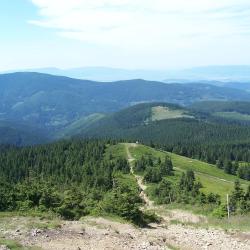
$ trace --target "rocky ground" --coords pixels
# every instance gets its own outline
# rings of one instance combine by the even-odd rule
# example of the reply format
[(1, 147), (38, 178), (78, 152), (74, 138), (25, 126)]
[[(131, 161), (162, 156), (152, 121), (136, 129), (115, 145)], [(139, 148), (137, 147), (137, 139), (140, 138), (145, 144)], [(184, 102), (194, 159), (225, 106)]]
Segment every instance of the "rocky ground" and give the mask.
[[(25, 217), (18, 217), (9, 219), (9, 229), (1, 232), (4, 237), (8, 239), (13, 239), (19, 242), (23, 245), (32, 247), (36, 246), (46, 250), (72, 250), (89, 249), (87, 250), (112, 249), (116, 250), (125, 249), (143, 249), (147, 250), (174, 249), (222, 249), (229, 250), (238, 249), (242, 250), (246, 249), (250, 249), (250, 233), (241, 233), (235, 232), (230, 234), (220, 230), (196, 228), (191, 226), (187, 226), (180, 224), (171, 224), (171, 220), (183, 219), (183, 222), (187, 222), (188, 217), (188, 213), (180, 211), (175, 211), (169, 214), (169, 221), (163, 221), (158, 224), (152, 224), (146, 228), (137, 228), (132, 225), (114, 221), (103, 218), (94, 218), (88, 217), (81, 221), (76, 221), (72, 222), (66, 221), (62, 221), (53, 228), (49, 228), (40, 229), (45, 222), (31, 217), (29, 223), (33, 222), (38, 228), (29, 227)], [(191, 221), (201, 219), (191, 214)], [(5, 250), (9, 248), (2, 246), (0, 249)]]

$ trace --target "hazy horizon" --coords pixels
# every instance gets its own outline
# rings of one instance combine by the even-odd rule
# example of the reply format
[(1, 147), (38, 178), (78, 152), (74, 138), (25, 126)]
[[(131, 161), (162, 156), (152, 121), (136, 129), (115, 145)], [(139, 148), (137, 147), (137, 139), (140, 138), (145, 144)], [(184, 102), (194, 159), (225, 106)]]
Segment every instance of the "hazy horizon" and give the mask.
[(8, 1), (4, 0), (0, 2), (1, 38), (1, 45), (0, 50), (1, 56), (0, 71), (22, 69), (55, 67), (62, 69), (85, 67), (107, 67), (134, 70), (175, 70), (214, 65), (250, 65), (250, 3), (246, 0), (223, 0), (219, 1), (211, 0), (200, 1), (196, 0), (179, 0), (174, 2), (169, 0), (124, 0), (120, 1), (108, 0), (91, 1), (87, 0), (18, 0)]

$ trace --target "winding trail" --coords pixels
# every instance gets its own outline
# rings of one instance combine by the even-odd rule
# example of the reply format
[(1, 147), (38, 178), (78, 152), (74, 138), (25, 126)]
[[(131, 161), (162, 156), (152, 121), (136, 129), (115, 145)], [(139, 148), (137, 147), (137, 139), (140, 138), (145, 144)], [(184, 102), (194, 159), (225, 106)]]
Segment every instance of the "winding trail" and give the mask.
[(128, 161), (130, 165), (130, 171), (131, 173), (135, 178), (137, 182), (137, 183), (141, 190), (140, 195), (140, 197), (144, 200), (146, 209), (153, 209), (154, 207), (153, 202), (154, 201), (150, 200), (145, 191), (147, 187), (147, 186), (143, 184), (143, 178), (140, 176), (135, 174), (134, 171), (134, 167), (133, 163), (135, 160), (135, 158), (133, 158), (129, 150), (129, 147), (135, 147), (138, 145), (134, 143), (130, 143), (132, 144), (125, 144)]
[[(248, 240), (244, 240), (236, 233), (232, 232), (229, 234), (223, 231), (224, 230), (210, 228), (208, 229), (190, 226), (187, 224), (197, 224), (201, 222), (207, 221), (205, 217), (196, 215), (190, 212), (177, 209), (173, 210), (167, 210), (165, 206), (154, 205), (154, 203), (147, 195), (145, 191), (147, 187), (143, 182), (143, 178), (140, 176), (135, 174), (134, 169), (134, 161), (136, 160), (132, 155), (129, 149), (138, 146), (138, 144), (132, 143), (124, 143), (126, 150), (128, 160), (130, 165), (130, 170), (136, 179), (141, 191), (141, 196), (145, 203), (144, 209), (154, 211), (163, 220), (158, 224), (153, 224), (151, 229), (144, 229), (141, 231), (149, 237), (157, 235), (160, 239), (165, 239), (166, 244), (172, 246), (170, 249), (176, 249), (193, 249), (198, 250), (202, 249), (225, 250), (232, 250), (236, 249), (245, 250), (250, 250), (250, 233), (246, 233), (244, 236)], [(174, 220), (182, 222), (181, 224), (172, 225), (171, 221), (176, 221)]]

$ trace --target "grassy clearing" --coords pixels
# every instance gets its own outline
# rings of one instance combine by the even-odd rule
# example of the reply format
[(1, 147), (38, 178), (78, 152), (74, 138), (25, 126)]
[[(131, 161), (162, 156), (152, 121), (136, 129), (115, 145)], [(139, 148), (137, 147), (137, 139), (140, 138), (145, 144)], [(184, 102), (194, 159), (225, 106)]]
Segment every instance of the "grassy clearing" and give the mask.
[(196, 223), (190, 222), (185, 222), (178, 220), (175, 219), (170, 221), (171, 224), (180, 224), (184, 226), (191, 226), (197, 228), (203, 228), (207, 229), (211, 228), (216, 229), (221, 229), (225, 231), (226, 232), (234, 231), (245, 232), (249, 232), (250, 230), (250, 223), (249, 216), (247, 215), (238, 215), (236, 216), (232, 216), (230, 219), (226, 218), (217, 218), (210, 216), (206, 216), (207, 220), (208, 221), (201, 221)]
[(89, 128), (90, 126), (96, 122), (106, 116), (103, 114), (95, 113), (88, 116), (80, 118), (80, 119), (75, 121), (69, 125), (63, 130), (58, 133), (57, 132), (56, 138), (60, 138), (64, 137), (69, 138), (73, 135), (80, 133), (85, 129)]
[(115, 158), (113, 159), (121, 158), (119, 157), (126, 158), (127, 158), (127, 154), (125, 149), (125, 145), (123, 144), (117, 144), (119, 145), (114, 145), (108, 146), (108, 147), (105, 153), (105, 158), (108, 159), (109, 159), (110, 155), (113, 155), (111, 156)]
[(60, 219), (56, 217), (52, 217), (48, 214), (44, 214), (39, 216), (33, 216), (25, 214), (14, 212), (1, 212), (0, 215), (0, 228), (6, 231), (14, 231), (17, 229), (24, 231), (29, 231), (36, 228), (39, 229), (53, 229), (60, 228), (62, 223)]
[(250, 231), (250, 220), (249, 215), (238, 215), (236, 216), (232, 216), (232, 217), (228, 219), (226, 218), (220, 219), (212, 217), (208, 217), (208, 224), (212, 226), (214, 228), (221, 228), (227, 231), (228, 230), (236, 230), (248, 232)]
[(21, 244), (16, 241), (2, 238), (0, 238), (0, 245), (3, 245), (8, 247), (9, 249), (14, 250), (41, 250), (41, 248), (37, 247), (25, 247), (21, 245)]
[[(130, 147), (130, 151), (132, 155), (135, 159), (140, 159), (144, 155), (152, 155), (155, 157), (159, 157), (163, 160), (166, 154), (170, 156), (172, 160), (174, 167), (176, 175), (178, 175), (182, 172), (188, 170), (193, 170), (195, 173), (197, 179), (201, 182), (203, 186), (202, 190), (204, 193), (208, 193), (212, 192), (218, 194), (223, 198), (221, 199), (225, 201), (227, 193), (230, 193), (233, 188), (234, 182), (238, 177), (232, 175), (226, 174), (223, 170), (219, 169), (215, 166), (195, 159), (192, 159), (171, 153), (166, 152), (162, 151), (156, 150), (147, 146), (141, 145), (136, 146), (138, 147)], [(243, 187), (246, 188), (249, 183), (248, 181), (240, 180)]]
[(217, 117), (221, 117), (226, 119), (235, 120), (246, 121), (250, 121), (250, 115), (246, 114), (244, 114), (237, 112), (215, 112), (213, 115)]
[(152, 118), (151, 116), (152, 121), (156, 121), (168, 119), (184, 118), (184, 117), (188, 118), (192, 118), (194, 117), (185, 114), (185, 110), (179, 109), (171, 109), (167, 107), (158, 106), (156, 107), (152, 107)]

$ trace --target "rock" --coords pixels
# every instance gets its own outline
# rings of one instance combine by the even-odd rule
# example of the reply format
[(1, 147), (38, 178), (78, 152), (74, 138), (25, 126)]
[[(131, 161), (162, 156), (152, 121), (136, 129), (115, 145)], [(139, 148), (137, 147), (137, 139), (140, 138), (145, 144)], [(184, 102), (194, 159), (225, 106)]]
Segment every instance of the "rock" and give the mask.
[(36, 236), (41, 233), (43, 232), (39, 229), (35, 229), (31, 231), (31, 236), (35, 237)]
[(10, 248), (9, 248), (5, 245), (0, 245), (0, 250), (10, 250)]

